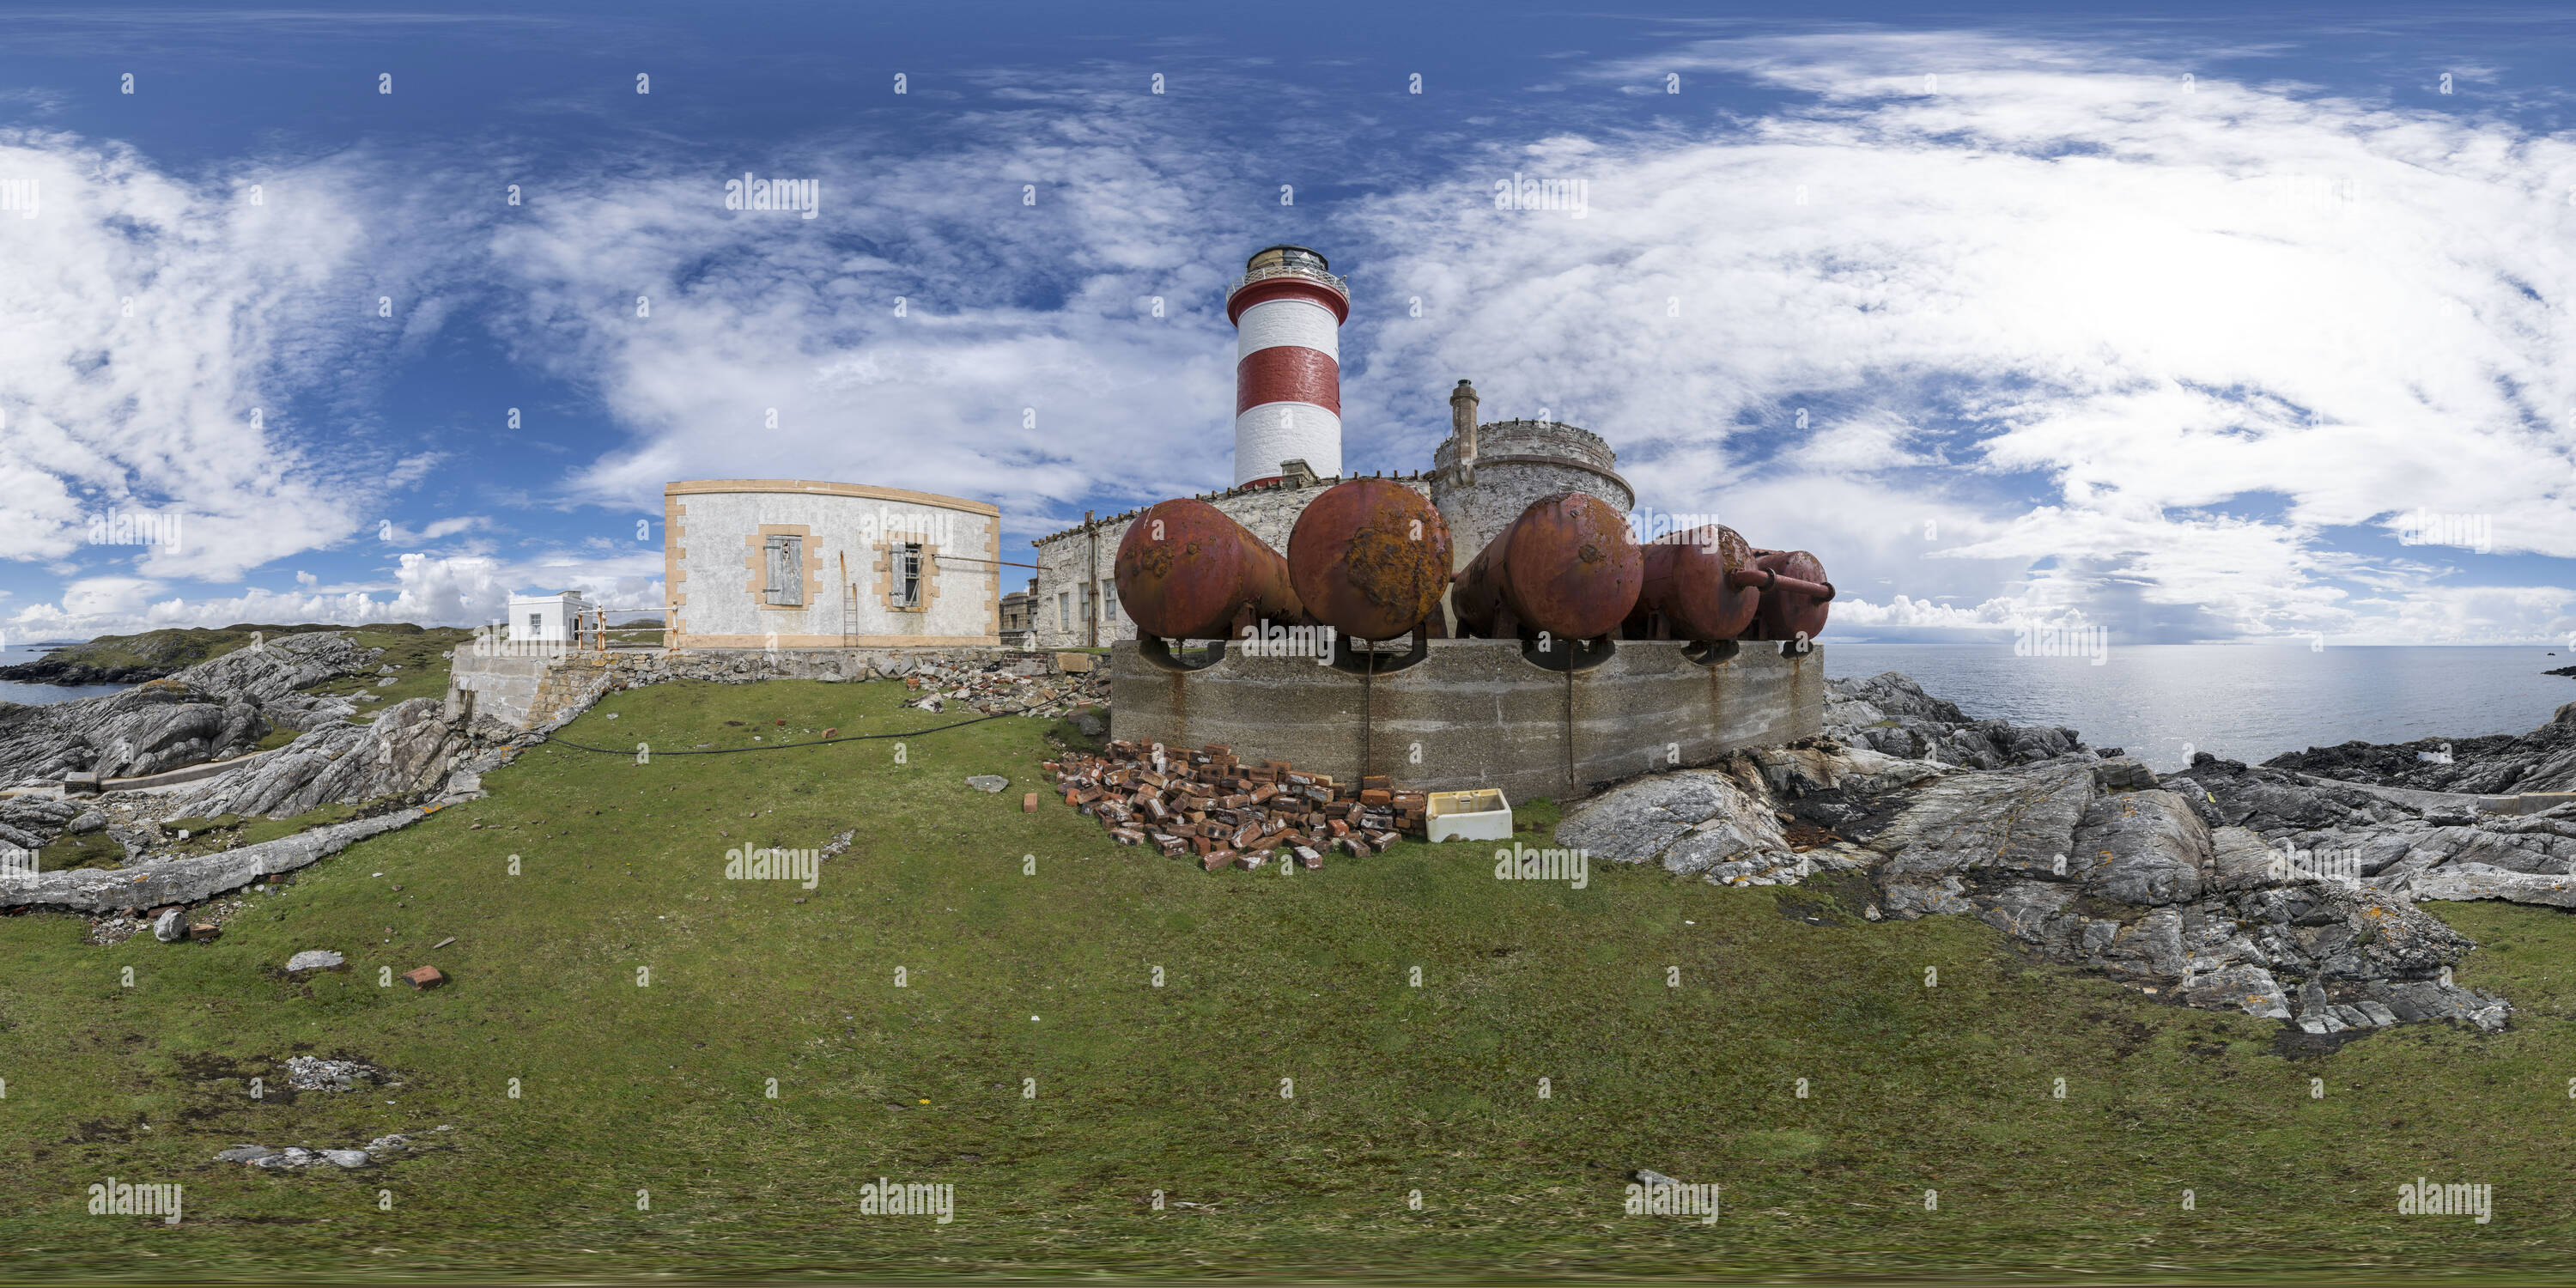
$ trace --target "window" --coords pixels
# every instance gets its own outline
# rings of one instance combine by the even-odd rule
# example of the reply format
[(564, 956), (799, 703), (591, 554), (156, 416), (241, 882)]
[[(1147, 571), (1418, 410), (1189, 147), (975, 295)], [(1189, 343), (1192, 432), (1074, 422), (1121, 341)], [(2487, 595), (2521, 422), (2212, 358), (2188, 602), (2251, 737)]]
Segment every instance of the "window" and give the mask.
[(769, 535), (765, 540), (766, 593), (765, 602), (769, 604), (799, 606), (804, 604), (804, 571), (802, 557), (802, 537), (793, 535)]
[(1070, 591), (1061, 591), (1056, 598), (1058, 630), (1070, 629)]
[(908, 544), (895, 547), (891, 553), (893, 568), (892, 605), (899, 609), (917, 609), (921, 607), (921, 584), (922, 546), (918, 544)]
[(542, 613), (532, 613), (528, 615), (527, 632), (527, 638), (533, 640), (544, 638), (543, 617)]
[(1114, 624), (1118, 619), (1118, 610), (1114, 583), (1105, 583), (1102, 588), (1102, 600), (1104, 608), (1104, 619)]

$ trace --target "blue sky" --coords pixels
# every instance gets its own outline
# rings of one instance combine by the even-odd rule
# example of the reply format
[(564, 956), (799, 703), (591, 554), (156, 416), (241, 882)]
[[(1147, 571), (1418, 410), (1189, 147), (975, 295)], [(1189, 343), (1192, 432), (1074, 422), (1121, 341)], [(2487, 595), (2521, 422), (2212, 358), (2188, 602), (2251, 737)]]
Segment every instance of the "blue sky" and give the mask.
[[(1421, 468), (1446, 425), (1448, 386), (1473, 377), (1489, 417), (1549, 414), (1605, 435), (1649, 506), (1721, 517), (1757, 543), (1815, 550), (1844, 589), (1832, 636), (1932, 640), (2037, 621), (2107, 626), (2116, 641), (2569, 642), (2576, 596), (2576, 15), (2535, 9), (2163, 6), (2097, 21), (2014, 7), (1595, 10), (1507, 5), (451, 5), (355, 10), (99, 5), (14, 11), (0, 41), (0, 176), (22, 200), (0, 217), (0, 629), (11, 642), (246, 620), (489, 621), (511, 591), (577, 585), (621, 607), (659, 603), (660, 484), (695, 477), (820, 477), (975, 496), (1003, 507), (1008, 551), (1076, 519), (1226, 482), (1234, 354), (1220, 293), (1249, 250), (1286, 239), (1323, 249), (1355, 292), (1343, 346), (1346, 463), (1361, 470)], [(744, 174), (819, 181), (815, 215), (724, 210), (723, 183)], [(1583, 212), (1495, 210), (1494, 183), (1519, 175), (1584, 183)], [(176, 546), (95, 542), (102, 515), (180, 516)]]

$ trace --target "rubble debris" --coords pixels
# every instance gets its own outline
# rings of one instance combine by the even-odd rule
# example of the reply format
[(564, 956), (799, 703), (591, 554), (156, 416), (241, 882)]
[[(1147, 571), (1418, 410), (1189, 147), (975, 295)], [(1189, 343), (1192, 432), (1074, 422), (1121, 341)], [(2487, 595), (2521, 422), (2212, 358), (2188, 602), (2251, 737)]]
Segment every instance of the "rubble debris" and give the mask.
[(917, 694), (902, 705), (933, 712), (963, 707), (988, 715), (1018, 712), (1037, 718), (1067, 717), (1079, 706), (1106, 706), (1109, 700), (1109, 678), (1106, 669), (1066, 674), (1048, 674), (1033, 660), (994, 661), (981, 663), (918, 662), (902, 679)]
[(445, 977), (434, 966), (425, 966), (399, 976), (414, 989), (424, 990), (437, 987), (445, 982)]
[(316, 949), (301, 951), (291, 956), (286, 965), (286, 970), (290, 975), (310, 971), (333, 971), (345, 969), (345, 958), (337, 951)]
[(1372, 775), (1358, 783), (1337, 783), (1331, 776), (1300, 771), (1284, 760), (1245, 765), (1221, 743), (1190, 751), (1122, 740), (1109, 743), (1102, 755), (1080, 754), (1044, 763), (1065, 803), (1099, 819), (1117, 844), (1152, 848), (1166, 857), (1192, 856), (1210, 873), (1232, 866), (1259, 872), (1274, 860), (1319, 870), (1325, 850), (1339, 849), (1355, 858), (1381, 854), (1404, 836), (1423, 837), (1427, 797)]
[(1008, 786), (1008, 778), (996, 775), (977, 775), (966, 778), (967, 785), (979, 791), (989, 793), (999, 793)]
[(287, 1062), (289, 1085), (296, 1090), (347, 1091), (356, 1089), (360, 1084), (376, 1081), (380, 1070), (356, 1060), (335, 1060), (309, 1056), (293, 1056)]

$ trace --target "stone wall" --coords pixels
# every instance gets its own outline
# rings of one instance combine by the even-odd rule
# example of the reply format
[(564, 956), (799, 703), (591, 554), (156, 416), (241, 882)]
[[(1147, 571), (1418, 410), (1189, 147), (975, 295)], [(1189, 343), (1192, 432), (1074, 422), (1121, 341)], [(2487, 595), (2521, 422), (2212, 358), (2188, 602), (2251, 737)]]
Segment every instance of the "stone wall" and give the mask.
[(1821, 732), (1826, 692), (1820, 649), (1785, 658), (1775, 645), (1745, 644), (1727, 661), (1705, 666), (1685, 656), (1683, 642), (1624, 641), (1600, 664), (1572, 673), (1544, 670), (1524, 659), (1517, 641), (1433, 640), (1423, 663), (1369, 678), (1299, 659), (1245, 657), (1238, 650), (1200, 671), (1171, 671), (1125, 644), (1113, 649), (1112, 737), (1178, 746), (1224, 743), (1247, 763), (1274, 758), (1337, 777), (1378, 772), (1425, 791), (1501, 787), (1515, 800), (1580, 798), (1604, 784), (1653, 770), (1709, 763), (1736, 749), (1777, 745)]
[(609, 690), (676, 680), (747, 683), (770, 679), (808, 679), (840, 683), (901, 676), (924, 664), (984, 664), (1009, 654), (981, 647), (915, 649), (884, 647), (739, 651), (639, 650), (600, 652), (572, 650), (532, 654), (514, 653), (505, 645), (495, 650), (459, 648), (452, 664), (445, 714), (451, 721), (464, 718), (466, 692), (473, 692), (473, 718), (491, 717), (514, 729), (538, 728), (576, 716)]
[(1634, 491), (1614, 473), (1615, 452), (1596, 434), (1562, 423), (1521, 420), (1489, 423), (1478, 428), (1477, 464), (1472, 485), (1461, 483), (1455, 467), (1460, 444), (1454, 434), (1435, 449), (1435, 481), (1430, 494), (1451, 531), (1455, 569), (1460, 570), (1533, 502), (1564, 491), (1580, 492), (1599, 498), (1624, 515), (1634, 507)]

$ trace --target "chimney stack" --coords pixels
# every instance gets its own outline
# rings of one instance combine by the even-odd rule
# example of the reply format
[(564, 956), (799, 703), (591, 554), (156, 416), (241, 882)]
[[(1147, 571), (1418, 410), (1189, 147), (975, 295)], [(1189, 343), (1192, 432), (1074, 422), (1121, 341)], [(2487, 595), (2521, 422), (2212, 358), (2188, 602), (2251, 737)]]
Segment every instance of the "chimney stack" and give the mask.
[(1461, 485), (1472, 486), (1476, 452), (1480, 397), (1468, 379), (1461, 378), (1450, 396), (1453, 433), (1459, 444), (1456, 462)]

